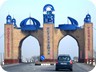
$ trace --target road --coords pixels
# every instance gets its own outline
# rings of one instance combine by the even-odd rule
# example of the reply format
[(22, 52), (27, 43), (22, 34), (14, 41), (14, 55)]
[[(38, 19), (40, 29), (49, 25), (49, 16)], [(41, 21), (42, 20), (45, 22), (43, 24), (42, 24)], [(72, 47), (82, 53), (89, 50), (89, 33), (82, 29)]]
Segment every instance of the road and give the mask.
[[(68, 70), (65, 70), (55, 71), (55, 66), (54, 65), (48, 66), (36, 66), (33, 64), (17, 64), (19, 65), (7, 66), (3, 67), (6, 71), (11, 72), (72, 72)], [(89, 66), (85, 64), (81, 63), (77, 63), (73, 64), (73, 72), (87, 72), (93, 69), (94, 67), (93, 66)]]

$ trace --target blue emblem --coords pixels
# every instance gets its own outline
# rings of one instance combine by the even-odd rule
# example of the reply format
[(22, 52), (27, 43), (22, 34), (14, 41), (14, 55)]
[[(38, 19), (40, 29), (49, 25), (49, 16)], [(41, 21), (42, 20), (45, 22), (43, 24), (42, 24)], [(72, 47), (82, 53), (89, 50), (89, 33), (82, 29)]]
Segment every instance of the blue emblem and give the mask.
[(54, 24), (54, 16), (53, 11), (55, 11), (53, 6), (50, 4), (48, 4), (44, 6), (43, 10), (44, 14), (43, 15), (43, 19), (44, 23), (50, 24)]

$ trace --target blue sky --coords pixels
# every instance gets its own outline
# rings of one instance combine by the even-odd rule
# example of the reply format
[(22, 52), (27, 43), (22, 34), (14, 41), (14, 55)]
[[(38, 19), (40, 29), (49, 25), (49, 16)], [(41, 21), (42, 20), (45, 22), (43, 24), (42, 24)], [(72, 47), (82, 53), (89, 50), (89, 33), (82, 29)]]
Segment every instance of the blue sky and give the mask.
[[(35, 18), (40, 21), (41, 25), (42, 28), (43, 24), (43, 7), (47, 4), (52, 4), (54, 6), (55, 10), (55, 27), (56, 27), (60, 24), (68, 23), (67, 22), (67, 17), (69, 16), (74, 18), (78, 21), (79, 25), (80, 26), (84, 25), (84, 22), (83, 21), (87, 13), (89, 13), (92, 17), (92, 21), (94, 25), (93, 25), (96, 29), (96, 8), (93, 4), (93, 3), (88, 0), (59, 0), (61, 1), (57, 0), (7, 0), (0, 8), (0, 38), (1, 36), (0, 41), (0, 53), (3, 53), (4, 51), (4, 36), (3, 38), (4, 30), (4, 25), (6, 22), (6, 17), (9, 13), (12, 17), (16, 18), (17, 22), (17, 26), (19, 27), (21, 21), (26, 18), (31, 14), (32, 17)], [(71, 57), (76, 56), (78, 56), (78, 46), (76, 40), (69, 36), (68, 36), (64, 38), (63, 38), (60, 43), (59, 46), (59, 53), (63, 53), (62, 51), (64, 51), (64, 53), (70, 53), (73, 56)], [(39, 49), (40, 48), (37, 40), (33, 37), (28, 37), (28, 39), (27, 37), (23, 43), (22, 50), (23, 48), (23, 53), (24, 57), (28, 57), (30, 54), (34, 55), (38, 55)], [(94, 32), (94, 39), (93, 37), (94, 42), (94, 46), (93, 46), (96, 51), (96, 30), (94, 29), (93, 28)], [(29, 43), (32, 42), (34, 41), (33, 45)], [(27, 46), (31, 45), (30, 46), (30, 47)], [(38, 54), (35, 53), (37, 52)], [(32, 47), (34, 48), (31, 48)]]

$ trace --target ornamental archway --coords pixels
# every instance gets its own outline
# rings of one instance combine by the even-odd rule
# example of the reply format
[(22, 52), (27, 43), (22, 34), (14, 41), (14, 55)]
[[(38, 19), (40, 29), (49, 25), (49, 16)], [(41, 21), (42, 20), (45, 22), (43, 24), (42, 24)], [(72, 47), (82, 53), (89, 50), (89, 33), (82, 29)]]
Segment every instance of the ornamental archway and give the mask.
[[(40, 56), (45, 56), (45, 60), (43, 61), (49, 61), (47, 62), (53, 61), (51, 62), (56, 61), (56, 60), (58, 56), (58, 45), (61, 39), (67, 35), (69, 35), (73, 37), (78, 42), (79, 50), (79, 62), (87, 62), (90, 58), (92, 61), (93, 57), (93, 23), (91, 21), (91, 15), (89, 14), (88, 13), (84, 19), (84, 23), (83, 27), (79, 27), (78, 24), (78, 22), (74, 19), (70, 17), (67, 18), (70, 20), (71, 24), (61, 24), (57, 27), (54, 26), (55, 22), (55, 16), (54, 11), (55, 11), (54, 7), (50, 4), (48, 4), (44, 6), (43, 11), (44, 12), (43, 17), (43, 27), (44, 28), (40, 27), (40, 22), (36, 19), (31, 17), (25, 18), (25, 19), (21, 21), (20, 26), (21, 27), (17, 27), (16, 23), (16, 19), (12, 18), (9, 14), (6, 18), (5, 31), (5, 55), (4, 60), (5, 64), (15, 63), (19, 63), (21, 61), (20, 52), (20, 47), (22, 43), (22, 42), (27, 36), (31, 35), (36, 38), (39, 42), (40, 48)], [(29, 24), (26, 23), (29, 21)]]

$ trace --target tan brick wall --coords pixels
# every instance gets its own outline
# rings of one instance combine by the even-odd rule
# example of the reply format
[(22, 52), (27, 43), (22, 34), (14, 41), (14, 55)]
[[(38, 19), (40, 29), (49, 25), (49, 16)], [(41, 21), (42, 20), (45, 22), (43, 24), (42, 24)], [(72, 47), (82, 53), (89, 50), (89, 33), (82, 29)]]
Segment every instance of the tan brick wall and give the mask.
[[(53, 50), (54, 46), (53, 48), (53, 40), (54, 36), (53, 38), (54, 34), (54, 24), (44, 24), (43, 29), (43, 36), (44, 48), (44, 55), (46, 59), (53, 59), (53, 52), (54, 54)], [(47, 28), (49, 28), (50, 40), (50, 44), (49, 42), (50, 46), (50, 50), (49, 48), (50, 51), (50, 54), (48, 54), (48, 47), (47, 49), (48, 39)]]
[[(21, 47), (20, 42), (28, 36), (31, 35), (37, 39), (39, 43), (40, 47), (40, 55), (44, 55), (46, 59), (57, 59), (59, 43), (61, 40), (63, 38), (67, 35), (69, 35), (73, 37), (77, 42), (79, 47), (78, 52), (79, 50), (79, 56), (82, 60), (83, 59), (88, 56), (89, 57), (91, 58), (93, 55), (92, 56), (93, 50), (93, 28), (92, 30), (93, 24), (84, 24), (84, 28), (82, 29), (78, 29), (74, 31), (65, 31), (55, 28), (54, 29), (54, 24), (44, 24), (43, 29), (40, 29), (36, 31), (27, 32), (23, 32), (19, 29), (14, 28), (13, 25), (10, 25), (6, 24), (5, 26), (5, 59), (18, 59), (20, 55), (20, 49)], [(6, 29), (9, 28), (11, 29), (10, 34), (11, 32), (10, 37), (10, 50), (9, 55), (10, 53), (10, 57), (7, 56), (8, 53), (7, 48), (7, 31)], [(46, 54), (48, 53), (47, 46), (48, 39), (47, 38), (47, 34), (48, 36), (46, 28), (48, 27), (50, 28), (49, 33), (50, 31), (50, 53), (51, 51), (50, 55)], [(87, 27), (90, 27), (90, 51), (88, 51), (88, 42), (87, 37), (88, 39), (87, 35), (88, 37), (88, 32)]]
[(93, 58), (93, 24), (89, 23), (91, 24), (84, 24), (84, 28), (85, 36), (84, 35), (85, 39), (85, 57), (86, 59), (91, 58), (89, 59)]
[(19, 57), (19, 46), (20, 42), (26, 35), (22, 33), (20, 29), (15, 29), (14, 27), (13, 34), (13, 59), (18, 59)]
[(12, 57), (12, 51), (13, 45), (13, 41), (12, 36), (13, 38), (13, 32), (12, 34), (13, 30), (13, 25), (9, 24), (11, 25), (7, 24), (5, 24), (4, 29), (4, 38), (5, 36), (4, 40), (5, 50), (4, 48), (5, 52), (4, 57), (6, 59), (11, 59)]
[(55, 29), (54, 32), (54, 59), (57, 59), (58, 53), (59, 42), (64, 36), (60, 30), (61, 29)]
[[(43, 55), (43, 50), (42, 52), (43, 48), (43, 32), (41, 28), (40, 30), (31, 32), (30, 34), (26, 32), (22, 32), (21, 29), (18, 29), (14, 28), (12, 24), (8, 25), (10, 24), (6, 24), (5, 26), (5, 31), (4, 29), (5, 33), (5, 36), (4, 34), (5, 38), (5, 59), (18, 59), (20, 55), (20, 47), (21, 45), (20, 44), (21, 40), (26, 39), (27, 36), (30, 35), (36, 38), (37, 39), (40, 46), (40, 55)], [(10, 37), (10, 41), (9, 39), (10, 43), (10, 54), (9, 52), (10, 56), (10, 57), (7, 56), (8, 52), (7, 47), (7, 30), (6, 29), (8, 28), (12, 29), (11, 30), (10, 34), (11, 32)]]

